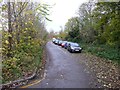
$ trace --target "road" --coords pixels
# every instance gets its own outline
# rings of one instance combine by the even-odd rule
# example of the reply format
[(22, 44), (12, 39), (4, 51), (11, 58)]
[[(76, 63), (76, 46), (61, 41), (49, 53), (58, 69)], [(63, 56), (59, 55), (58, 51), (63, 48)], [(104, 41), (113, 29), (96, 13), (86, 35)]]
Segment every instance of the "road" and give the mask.
[(64, 48), (60, 48), (62, 47), (56, 45), (51, 42), (48, 42), (46, 46), (47, 50), (47, 63), (45, 68), (45, 72), (44, 76), (42, 80), (37, 80), (32, 84), (25, 86), (25, 88), (88, 88), (95, 87), (90, 84), (91, 83), (91, 79), (92, 79), (91, 75), (85, 72), (85, 70), (86, 66), (82, 64), (78, 62), (80, 62), (80, 58), (77, 58), (76, 55), (78, 54), (74, 53), (76, 54), (72, 53), (70, 53), (66, 50)]

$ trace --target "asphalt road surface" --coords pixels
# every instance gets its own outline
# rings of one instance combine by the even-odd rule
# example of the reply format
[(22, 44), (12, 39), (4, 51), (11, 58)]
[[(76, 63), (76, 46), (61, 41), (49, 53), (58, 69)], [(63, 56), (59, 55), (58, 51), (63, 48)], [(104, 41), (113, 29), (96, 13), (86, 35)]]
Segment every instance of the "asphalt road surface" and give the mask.
[(56, 45), (51, 42), (48, 42), (46, 46), (47, 50), (47, 58), (46, 62), (47, 61), (44, 77), (42, 80), (37, 80), (32, 84), (26, 86), (26, 88), (90, 88), (94, 86), (91, 86), (90, 81), (91, 83), (91, 78), (93, 78), (89, 75), (91, 74), (86, 73), (85, 70), (85, 66), (79, 63), (80, 62), (80, 58), (76, 58), (75, 55), (77, 53), (69, 53), (66, 49), (62, 48), (61, 47)]

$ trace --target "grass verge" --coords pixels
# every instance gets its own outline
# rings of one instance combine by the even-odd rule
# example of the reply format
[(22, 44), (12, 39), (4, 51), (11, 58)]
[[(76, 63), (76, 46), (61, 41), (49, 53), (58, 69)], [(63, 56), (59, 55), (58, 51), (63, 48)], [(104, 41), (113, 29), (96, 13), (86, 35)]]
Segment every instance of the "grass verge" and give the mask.
[(97, 56), (111, 60), (118, 63), (119, 65), (120, 63), (120, 50), (119, 52), (118, 48), (111, 47), (106, 45), (96, 45), (92, 44), (80, 43), (81, 47), (82, 47), (84, 52), (88, 52)]

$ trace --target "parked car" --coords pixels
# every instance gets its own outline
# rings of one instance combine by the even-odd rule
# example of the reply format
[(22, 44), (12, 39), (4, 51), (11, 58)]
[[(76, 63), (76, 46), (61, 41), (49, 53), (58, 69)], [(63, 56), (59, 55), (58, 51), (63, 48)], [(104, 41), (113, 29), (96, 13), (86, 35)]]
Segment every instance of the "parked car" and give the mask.
[(69, 44), (70, 43), (72, 42), (66, 42), (64, 46), (65, 49), (67, 49)]
[(60, 47), (63, 41), (61, 40), (59, 40), (58, 44)]
[(53, 37), (52, 42), (55, 43), (56, 38), (54, 38)]
[(82, 49), (79, 45), (78, 43), (69, 43), (68, 48), (67, 48), (69, 52), (72, 52), (70, 53), (75, 52), (80, 52), (81, 54)]
[(64, 47), (67, 42), (68, 41), (63, 41), (61, 45), (61, 47)]
[(57, 45), (59, 41), (57, 38), (54, 43)]

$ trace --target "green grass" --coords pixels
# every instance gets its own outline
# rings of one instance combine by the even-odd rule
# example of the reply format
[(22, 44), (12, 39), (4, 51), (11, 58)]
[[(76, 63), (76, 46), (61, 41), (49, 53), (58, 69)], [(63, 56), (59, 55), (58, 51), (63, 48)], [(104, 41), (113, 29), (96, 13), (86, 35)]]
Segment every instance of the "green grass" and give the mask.
[(120, 51), (117, 50), (119, 49), (105, 45), (96, 45), (92, 44), (80, 43), (81, 47), (82, 47), (84, 52), (90, 52), (90, 53), (103, 58), (109, 59), (116, 62), (117, 61), (120, 65)]

